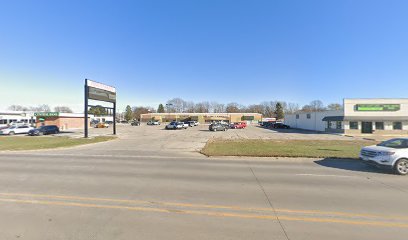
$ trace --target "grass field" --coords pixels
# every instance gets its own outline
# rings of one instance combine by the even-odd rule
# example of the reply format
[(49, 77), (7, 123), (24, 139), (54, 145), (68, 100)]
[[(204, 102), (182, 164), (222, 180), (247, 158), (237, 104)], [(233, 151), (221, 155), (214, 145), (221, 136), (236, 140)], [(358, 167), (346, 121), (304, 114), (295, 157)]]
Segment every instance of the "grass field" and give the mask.
[(64, 147), (68, 147), (86, 144), (108, 141), (109, 140), (115, 139), (115, 137), (109, 136), (101, 136), (87, 139), (83, 138), (56, 137), (50, 136), (33, 137), (23, 136), (15, 137), (5, 136), (0, 138), (0, 151), (5, 150), (27, 150), (44, 149)]
[(266, 157), (305, 157), (328, 158), (358, 158), (361, 147), (376, 144), (372, 141), (336, 141), (330, 140), (326, 141), (304, 140), (214, 140), (208, 142), (201, 152), (208, 156), (243, 156)]

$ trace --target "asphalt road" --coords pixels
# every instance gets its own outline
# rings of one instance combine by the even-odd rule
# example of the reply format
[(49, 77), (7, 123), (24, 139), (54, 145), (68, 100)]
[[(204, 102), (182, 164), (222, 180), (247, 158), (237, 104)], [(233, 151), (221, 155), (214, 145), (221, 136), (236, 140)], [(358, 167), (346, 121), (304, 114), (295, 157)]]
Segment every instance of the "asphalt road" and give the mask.
[(120, 152), (120, 139), (112, 143), (116, 150), (110, 152), (107, 143), (66, 150), (17, 153), (0, 153), (0, 239), (37, 239), (41, 240), (92, 239), (242, 239), (390, 239), (408, 239), (408, 210), (406, 206), (408, 199), (408, 177), (402, 177), (376, 171), (355, 161), (323, 159), (319, 160), (295, 159), (206, 158), (199, 155), (178, 155), (171, 152), (158, 154), (133, 152), (128, 145)]

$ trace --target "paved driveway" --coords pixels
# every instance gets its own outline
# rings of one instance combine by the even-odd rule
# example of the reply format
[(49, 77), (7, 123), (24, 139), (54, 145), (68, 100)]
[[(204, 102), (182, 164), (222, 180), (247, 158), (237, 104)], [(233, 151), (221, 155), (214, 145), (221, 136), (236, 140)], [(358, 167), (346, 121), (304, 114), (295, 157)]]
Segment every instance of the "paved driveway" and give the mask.
[[(149, 126), (142, 124), (141, 126), (119, 125), (117, 130), (119, 139), (115, 141), (99, 144), (92, 146), (84, 146), (74, 149), (63, 150), (66, 152), (83, 152), (97, 154), (102, 151), (109, 154), (113, 155), (117, 153), (135, 155), (143, 155), (166, 156), (170, 154), (180, 156), (199, 156), (199, 152), (205, 145), (208, 140), (213, 138), (228, 139), (292, 139), (315, 140), (350, 140), (350, 138), (338, 135), (330, 134), (322, 134), (296, 130), (272, 130), (261, 128), (257, 126), (250, 126), (245, 129), (231, 129), (225, 132), (210, 132), (207, 125), (202, 125), (195, 127), (191, 127), (185, 130), (165, 130), (164, 125), (156, 126)], [(113, 129), (90, 129), (90, 135), (93, 136), (101, 134), (110, 134)], [(83, 134), (78, 131), (72, 134), (80, 138)]]
[[(325, 239), (341, 240), (346, 239), (386, 239), (405, 240), (408, 233), (408, 211), (404, 205), (408, 201), (407, 178), (377, 171), (356, 161), (326, 159), (226, 158), (207, 158), (197, 153), (209, 138), (269, 138), (300, 137), (306, 139), (348, 139), (340, 136), (321, 134), (306, 134), (295, 132), (279, 132), (253, 127), (222, 132), (209, 132), (206, 126), (177, 131), (163, 130), (163, 126), (118, 126), (119, 140), (66, 149), (0, 154), (0, 239), (62, 240), (163, 239), (260, 239), (304, 240)], [(93, 129), (91, 134), (108, 133), (109, 129)]]

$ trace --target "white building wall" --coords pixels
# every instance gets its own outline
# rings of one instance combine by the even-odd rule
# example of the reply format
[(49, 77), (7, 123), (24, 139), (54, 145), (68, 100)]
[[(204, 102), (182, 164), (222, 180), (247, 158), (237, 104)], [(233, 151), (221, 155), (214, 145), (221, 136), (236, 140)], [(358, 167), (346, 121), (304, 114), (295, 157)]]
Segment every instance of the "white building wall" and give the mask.
[[(359, 116), (366, 117), (371, 116), (375, 117), (388, 116), (403, 117), (408, 116), (408, 99), (404, 98), (405, 99), (384, 99), (378, 98), (380, 99), (344, 99), (344, 112), (345, 116), (354, 116), (352, 117)], [(357, 104), (400, 104), (400, 108), (401, 107), (399, 111), (385, 111), (384, 112), (378, 111), (355, 111), (355, 105)]]
[[(306, 113), (290, 114), (285, 116), (284, 123), (288, 125), (293, 128), (297, 128), (302, 129), (314, 131), (325, 131), (325, 130), (327, 126), (327, 122), (321, 120), (325, 117), (328, 116), (343, 116), (343, 113), (344, 114), (342, 110), (338, 111), (332, 111), (316, 112)], [(308, 114), (310, 114), (310, 118), (306, 118)], [(298, 119), (297, 120), (296, 115), (300, 115)], [(336, 128), (335, 124), (333, 127)]]

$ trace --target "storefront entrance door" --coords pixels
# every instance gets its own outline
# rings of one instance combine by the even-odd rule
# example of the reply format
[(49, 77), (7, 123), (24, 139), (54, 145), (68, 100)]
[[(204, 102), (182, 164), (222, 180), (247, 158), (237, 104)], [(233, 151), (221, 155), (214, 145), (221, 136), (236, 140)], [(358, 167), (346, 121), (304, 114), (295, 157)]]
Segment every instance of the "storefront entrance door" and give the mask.
[(371, 134), (373, 131), (373, 127), (372, 122), (362, 122), (362, 133), (367, 133)]

